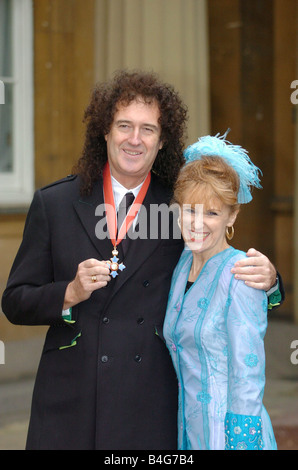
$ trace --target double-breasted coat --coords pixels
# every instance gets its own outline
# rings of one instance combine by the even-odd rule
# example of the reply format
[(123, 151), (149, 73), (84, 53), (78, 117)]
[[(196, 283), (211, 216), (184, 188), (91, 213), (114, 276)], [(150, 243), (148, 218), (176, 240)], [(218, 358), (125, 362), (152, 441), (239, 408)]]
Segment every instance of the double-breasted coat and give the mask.
[[(96, 233), (97, 224), (103, 222), (104, 214), (95, 209), (103, 203), (102, 181), (98, 181), (89, 197), (80, 197), (80, 177), (71, 176), (35, 192), (26, 221), (23, 240), (13, 265), (2, 301), (2, 309), (11, 323), (29, 325), (49, 325), (35, 383), (26, 449), (115, 449), (152, 450), (177, 448), (177, 381), (170, 356), (161, 337), (172, 273), (183, 248), (181, 239), (163, 236), (160, 229), (158, 237), (132, 240), (124, 261), (126, 268), (104, 288), (95, 291), (89, 299), (72, 308), (72, 323), (66, 323), (61, 316), (66, 287), (75, 276), (79, 263), (90, 258), (106, 260), (111, 257), (112, 244), (109, 238), (99, 240)], [(157, 177), (153, 175), (143, 204), (150, 219), (149, 205), (169, 203), (170, 194), (160, 183)]]

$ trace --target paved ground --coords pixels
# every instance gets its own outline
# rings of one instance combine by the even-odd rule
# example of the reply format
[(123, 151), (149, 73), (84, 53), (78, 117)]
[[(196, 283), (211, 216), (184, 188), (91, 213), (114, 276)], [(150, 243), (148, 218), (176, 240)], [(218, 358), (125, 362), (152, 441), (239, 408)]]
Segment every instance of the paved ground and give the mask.
[(32, 378), (26, 380), (24, 379), (0, 385), (1, 389), (0, 400), (0, 450), (23, 450), (25, 446), (29, 415), (31, 399), (34, 382)]
[[(269, 324), (266, 340), (267, 364), (267, 379), (264, 402), (272, 422), (279, 450), (298, 450), (298, 365), (292, 364), (290, 359), (293, 352), (291, 348), (292, 341), (298, 340), (298, 326), (284, 322), (272, 320)], [(25, 445), (31, 399), (36, 368), (40, 355), (43, 339), (37, 338), (26, 342), (5, 345), (5, 365), (0, 365), (0, 450), (23, 450)], [(27, 366), (21, 365), (20, 357)]]

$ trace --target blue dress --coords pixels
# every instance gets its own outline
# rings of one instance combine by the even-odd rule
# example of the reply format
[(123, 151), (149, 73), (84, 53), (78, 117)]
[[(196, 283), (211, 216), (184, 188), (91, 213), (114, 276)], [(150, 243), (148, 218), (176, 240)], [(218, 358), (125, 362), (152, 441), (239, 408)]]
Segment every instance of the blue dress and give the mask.
[(177, 374), (179, 387), (178, 431), (178, 447), (182, 450), (224, 450), (247, 450), (276, 449), (276, 444), (269, 416), (262, 403), (265, 383), (265, 357), (263, 340), (267, 325), (267, 296), (265, 292), (248, 287), (241, 281), (237, 281), (230, 271), (236, 261), (247, 256), (243, 253), (231, 247), (215, 255), (206, 262), (198, 278), (185, 294), (186, 286), (192, 262), (192, 251), (184, 249), (173, 275), (164, 327), (164, 335)]

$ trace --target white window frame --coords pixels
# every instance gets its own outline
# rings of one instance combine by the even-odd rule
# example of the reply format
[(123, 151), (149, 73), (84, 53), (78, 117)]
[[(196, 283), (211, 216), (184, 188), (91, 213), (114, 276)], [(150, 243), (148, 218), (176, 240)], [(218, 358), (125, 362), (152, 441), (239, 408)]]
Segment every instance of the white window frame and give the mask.
[[(19, 208), (28, 206), (32, 198), (34, 187), (34, 134), (33, 97), (33, 9), (32, 0), (11, 0), (13, 6), (12, 15), (12, 77), (4, 77), (0, 76), (0, 80), (4, 83), (4, 88), (7, 83), (12, 83), (14, 88), (13, 93), (13, 172), (0, 172), (0, 209)], [(5, 106), (5, 104), (0, 104), (0, 106)]]

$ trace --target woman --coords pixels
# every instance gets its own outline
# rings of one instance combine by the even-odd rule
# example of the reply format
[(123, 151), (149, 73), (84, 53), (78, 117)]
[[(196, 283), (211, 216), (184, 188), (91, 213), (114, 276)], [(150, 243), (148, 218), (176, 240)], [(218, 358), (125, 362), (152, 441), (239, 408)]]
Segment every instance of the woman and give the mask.
[(164, 327), (164, 334), (179, 381), (179, 408), (178, 417), (179, 449), (226, 449), (234, 450), (277, 449), (269, 416), (262, 403), (265, 380), (265, 360), (263, 340), (267, 324), (267, 297), (265, 292), (248, 287), (241, 281), (237, 281), (230, 271), (236, 261), (246, 256), (244, 252), (238, 251), (228, 244), (234, 233), (233, 227), (241, 204), (252, 200), (250, 186), (260, 187), (259, 170), (250, 160), (245, 150), (238, 146), (233, 146), (222, 137), (205, 136), (185, 151), (186, 163), (180, 173), (175, 187), (174, 200), (179, 204), (181, 230), (186, 245), (174, 273)]

